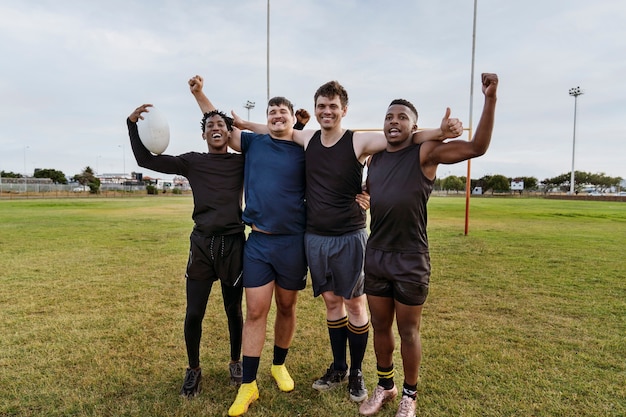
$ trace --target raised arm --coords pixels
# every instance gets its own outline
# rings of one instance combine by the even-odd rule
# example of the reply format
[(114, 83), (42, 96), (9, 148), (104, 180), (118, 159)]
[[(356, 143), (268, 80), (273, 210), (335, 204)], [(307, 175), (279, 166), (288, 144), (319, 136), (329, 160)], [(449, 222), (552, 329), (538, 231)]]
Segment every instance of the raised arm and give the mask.
[(135, 109), (127, 118), (127, 124), (131, 146), (133, 153), (138, 165), (141, 167), (168, 174), (174, 174), (187, 175), (186, 166), (179, 157), (168, 155), (153, 155), (143, 144), (139, 136), (138, 131), (137, 122), (144, 119), (143, 113), (149, 112), (153, 104), (143, 104)]
[[(203, 92), (203, 77), (196, 75), (188, 81), (190, 90), (201, 110), (203, 114), (213, 111), (217, 109), (209, 99)], [(241, 131), (234, 127), (229, 140), (229, 147), (239, 152), (241, 151)]]
[(188, 82), (191, 92), (195, 98), (202, 112), (205, 113), (216, 110), (216, 108), (204, 93), (203, 90), (203, 78), (198, 75), (194, 75)]
[(492, 73), (482, 73), (482, 89), (485, 99), (482, 114), (472, 141), (456, 140), (443, 143), (435, 142), (428, 142), (422, 145), (423, 151), (420, 156), (421, 160), (421, 164), (425, 174), (431, 178), (435, 177), (436, 169), (438, 164), (452, 164), (483, 155), (489, 147), (492, 135), (495, 117), (495, 107), (496, 109), (498, 79), (497, 75)]

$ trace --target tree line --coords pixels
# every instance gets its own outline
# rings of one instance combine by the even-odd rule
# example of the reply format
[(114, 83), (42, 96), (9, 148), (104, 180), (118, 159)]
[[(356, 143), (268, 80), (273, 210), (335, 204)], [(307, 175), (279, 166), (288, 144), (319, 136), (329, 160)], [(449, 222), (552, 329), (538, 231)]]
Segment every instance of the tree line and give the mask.
[[(552, 178), (547, 178), (539, 182), (536, 177), (507, 177), (503, 175), (487, 175), (480, 178), (471, 180), (471, 189), (477, 187), (481, 187), (483, 192), (500, 193), (511, 191), (511, 182), (516, 182), (523, 181), (524, 186), (523, 190), (528, 192), (537, 191), (549, 192), (552, 191), (559, 191), (566, 192), (570, 190), (571, 171)], [(612, 177), (608, 176), (603, 173), (592, 173), (579, 171), (575, 171), (575, 192), (578, 193), (586, 187), (591, 187), (600, 192), (605, 192), (614, 189), (618, 189), (623, 179), (622, 177)], [(450, 191), (460, 192), (465, 190), (466, 186), (466, 177), (450, 175), (444, 178), (437, 178), (434, 185), (435, 190)]]
[[(511, 191), (511, 181), (523, 181), (525, 191), (541, 191), (548, 192), (556, 190), (566, 192), (570, 190), (571, 171), (552, 178), (547, 178), (540, 182), (536, 177), (507, 177), (503, 175), (487, 175), (480, 178), (471, 180), (471, 189), (481, 187), (483, 192), (502, 193)], [(611, 177), (601, 173), (594, 173), (579, 171), (575, 171), (575, 192), (578, 193), (588, 186), (595, 188), (599, 192), (605, 192), (612, 189), (617, 189), (622, 181), (623, 177)], [(460, 192), (465, 190), (467, 177), (450, 175), (444, 178), (437, 178), (434, 185), (434, 190), (453, 191)], [(101, 184), (91, 167), (86, 166), (82, 172), (71, 177), (72, 181), (97, 190)], [(68, 179), (62, 171), (51, 169), (37, 169), (34, 173), (33, 178), (49, 178), (56, 184), (68, 184)], [(23, 178), (22, 174), (4, 171), (0, 171), (0, 177), (9, 178)]]

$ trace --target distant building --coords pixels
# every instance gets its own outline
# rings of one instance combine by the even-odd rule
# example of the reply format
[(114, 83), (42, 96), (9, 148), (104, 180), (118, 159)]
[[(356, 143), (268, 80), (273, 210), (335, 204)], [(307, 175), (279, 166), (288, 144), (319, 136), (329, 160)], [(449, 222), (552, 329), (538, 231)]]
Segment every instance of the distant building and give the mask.
[(511, 182), (510, 187), (511, 191), (523, 191), (524, 189), (524, 181), (520, 179), (513, 179)]

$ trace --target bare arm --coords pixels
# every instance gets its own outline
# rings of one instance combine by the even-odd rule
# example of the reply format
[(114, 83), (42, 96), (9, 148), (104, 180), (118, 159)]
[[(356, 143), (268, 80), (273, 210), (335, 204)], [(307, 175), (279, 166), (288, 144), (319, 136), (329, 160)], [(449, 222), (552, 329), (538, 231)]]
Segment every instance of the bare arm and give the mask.
[[(190, 91), (195, 98), (203, 114), (206, 113), (217, 110), (217, 109), (209, 99), (203, 92), (203, 78), (197, 74), (188, 81)], [(241, 151), (241, 131), (234, 126), (228, 143), (231, 148), (239, 152)]]
[(265, 134), (269, 134), (269, 127), (265, 124), (255, 123), (248, 120), (243, 119), (233, 111), (230, 112), (233, 117), (233, 122), (234, 126), (242, 130), (248, 130), (256, 133)]
[(485, 100), (481, 117), (474, 136), (471, 141), (457, 140), (444, 143), (438, 142), (428, 142), (422, 145), (421, 164), (425, 174), (430, 178), (434, 178), (438, 164), (452, 164), (483, 155), (489, 147), (492, 135), (495, 117), (495, 112), (497, 97), (496, 95), (498, 83), (498, 78), (496, 74), (488, 73), (482, 73), (482, 91), (485, 96)]
[(188, 82), (190, 89), (190, 91), (194, 96), (202, 112), (205, 113), (216, 110), (216, 108), (204, 93), (202, 89), (203, 89), (203, 78), (197, 74), (196, 76), (192, 77)]
[(413, 134), (413, 143), (421, 143), (430, 140), (441, 140), (458, 137), (462, 134), (463, 130), (462, 122), (457, 118), (450, 118), (451, 111), (450, 108), (446, 108), (446, 111), (441, 123), (440, 128), (423, 130), (417, 132)]
[[(444, 116), (442, 120), (440, 128), (434, 129), (421, 130), (414, 133), (412, 138), (414, 143), (422, 143), (428, 141), (441, 141), (445, 139), (458, 137), (462, 134), (463, 130), (462, 124), (458, 118), (450, 118), (450, 108), (447, 108)], [(387, 147), (387, 142), (383, 132), (355, 132), (355, 152), (359, 160), (363, 162), (367, 156), (383, 151)]]

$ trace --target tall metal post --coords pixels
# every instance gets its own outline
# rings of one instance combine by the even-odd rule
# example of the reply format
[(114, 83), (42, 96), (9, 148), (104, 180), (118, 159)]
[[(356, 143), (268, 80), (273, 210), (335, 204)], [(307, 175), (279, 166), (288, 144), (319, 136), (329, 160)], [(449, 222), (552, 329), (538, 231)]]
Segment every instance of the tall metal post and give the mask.
[(579, 95), (583, 94), (583, 91), (578, 86), (574, 88), (570, 88), (569, 95), (575, 97), (574, 116), (573, 138), (572, 157), (572, 162), (570, 184), (570, 195), (575, 195), (575, 151), (576, 129), (577, 105), (577, 99)]
[[(473, 30), (472, 41), (471, 75), (470, 90), (469, 124), (468, 140), (471, 141), (473, 138), (473, 93), (474, 77), (475, 55), (476, 31), (477, 0), (474, 0)], [(471, 160), (468, 158), (467, 163), (466, 192), (466, 199), (465, 220), (464, 235), (467, 235), (469, 230), (469, 212), (471, 189)]]

